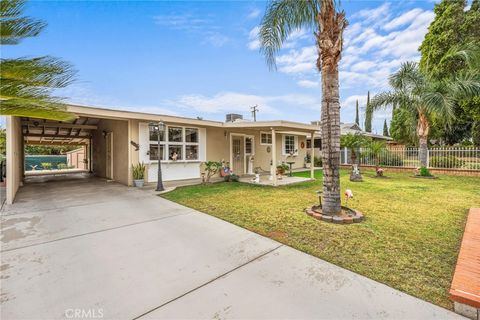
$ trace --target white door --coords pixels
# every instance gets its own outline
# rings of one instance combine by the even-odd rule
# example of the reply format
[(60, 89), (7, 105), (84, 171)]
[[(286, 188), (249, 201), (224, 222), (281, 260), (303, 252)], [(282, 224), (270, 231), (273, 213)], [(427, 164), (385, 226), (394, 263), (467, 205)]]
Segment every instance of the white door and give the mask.
[(109, 131), (106, 135), (105, 139), (106, 143), (106, 178), (112, 180), (113, 180), (113, 133)]

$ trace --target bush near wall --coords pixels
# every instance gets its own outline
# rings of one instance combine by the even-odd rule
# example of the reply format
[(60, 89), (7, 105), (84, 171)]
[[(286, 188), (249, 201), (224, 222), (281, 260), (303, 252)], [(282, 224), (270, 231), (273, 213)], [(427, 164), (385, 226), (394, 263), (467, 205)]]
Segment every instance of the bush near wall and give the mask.
[(464, 161), (452, 155), (446, 155), (444, 156), (434, 156), (430, 158), (429, 165), (430, 167), (443, 168), (458, 168), (462, 167), (465, 163)]
[(380, 165), (385, 166), (403, 166), (403, 161), (400, 156), (396, 154), (389, 151), (383, 152), (380, 158)]

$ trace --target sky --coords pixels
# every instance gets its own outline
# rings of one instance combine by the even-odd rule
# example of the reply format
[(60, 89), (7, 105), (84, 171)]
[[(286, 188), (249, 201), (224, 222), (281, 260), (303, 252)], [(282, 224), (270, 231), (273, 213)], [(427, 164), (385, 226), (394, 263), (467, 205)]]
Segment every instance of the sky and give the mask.
[[(49, 25), (38, 37), (26, 39), (18, 45), (2, 47), (2, 58), (27, 57), (49, 55), (61, 58), (71, 63), (78, 71), (76, 83), (56, 93), (73, 103), (91, 106), (194, 117), (223, 121), (226, 113), (239, 113), (251, 119), (250, 107), (258, 105), (257, 121), (278, 119), (305, 122), (320, 120), (321, 96), (320, 77), (314, 66), (317, 56), (312, 30), (295, 30), (277, 56), (277, 71), (270, 71), (260, 53), (257, 31), (268, 2), (258, 1), (141, 1), (32, 1), (27, 3), (26, 14), (46, 21)], [(388, 76), (399, 68), (402, 62), (419, 59), (418, 49), (433, 18), (434, 1), (375, 1), (343, 0), (340, 7), (346, 12), (349, 25), (345, 32), (344, 50), (340, 66), (341, 122), (355, 122), (355, 100), (359, 100), (361, 127), (363, 123), (367, 92), (374, 94), (388, 89)], [(390, 120), (392, 111), (387, 110), (374, 113), (373, 132), (382, 133), (384, 119)]]

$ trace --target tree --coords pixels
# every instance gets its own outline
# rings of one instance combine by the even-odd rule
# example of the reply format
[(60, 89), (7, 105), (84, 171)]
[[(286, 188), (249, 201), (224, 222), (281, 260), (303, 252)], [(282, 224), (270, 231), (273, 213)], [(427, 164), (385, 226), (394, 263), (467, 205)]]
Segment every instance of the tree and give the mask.
[(323, 192), (324, 198), (322, 210), (325, 214), (333, 215), (341, 213), (340, 179), (339, 175), (340, 163), (340, 116), (338, 67), (343, 47), (343, 33), (347, 23), (344, 12), (337, 12), (335, 0), (311, 0), (307, 1), (287, 0), (277, 0), (269, 3), (265, 14), (262, 20), (259, 35), (262, 51), (270, 68), (275, 68), (275, 57), (292, 31), (302, 28), (313, 28), (318, 55), (316, 66), (321, 75), (322, 83), (322, 97), (321, 118), (322, 140), (323, 180)]
[(372, 123), (373, 113), (369, 107), (370, 103), (370, 93), (368, 90), (367, 101), (367, 102), (365, 114), (365, 131), (368, 132), (372, 132)]
[[(473, 46), (480, 46), (480, 0), (473, 0), (469, 10), (465, 10), (466, 0), (443, 0), (434, 7), (435, 18), (430, 26), (420, 49), (422, 55), (420, 65), (422, 72), (428, 73), (435, 79), (441, 80), (464, 70), (469, 67), (467, 61), (460, 55), (454, 53)], [(470, 138), (473, 134), (471, 110), (480, 109), (480, 104), (476, 104), (471, 98), (459, 103), (454, 106), (455, 117), (448, 126), (442, 121), (435, 121), (431, 124), (437, 138), (448, 144), (454, 144)]]
[(464, 17), (464, 9), (466, 5), (466, 0), (444, 0), (434, 6), (435, 19), (430, 25), (423, 41), (419, 49), (421, 53), (420, 68), (423, 72), (428, 72), (432, 77), (440, 79), (450, 75), (454, 69), (461, 68), (462, 64), (459, 60), (451, 57), (445, 58), (448, 51), (462, 42), (462, 36), (458, 28), (463, 25)]
[(358, 100), (356, 100), (356, 111), (355, 122), (359, 127), (360, 123), (359, 116), (359, 111)]
[(359, 133), (349, 133), (341, 136), (340, 143), (341, 147), (345, 147), (351, 151), (351, 155), (350, 157), (353, 164), (357, 164), (357, 153), (358, 149), (367, 145), (370, 140), (370, 139), (363, 135)]
[(377, 175), (378, 177), (379, 173), (380, 157), (382, 153), (385, 149), (385, 143), (382, 141), (371, 141), (369, 145), (368, 144), (368, 148), (375, 162), (375, 167)]
[(476, 96), (480, 94), (480, 82), (478, 76), (475, 72), (468, 72), (459, 74), (454, 77), (438, 81), (427, 74), (421, 72), (417, 63), (413, 62), (406, 62), (401, 65), (400, 69), (389, 78), (389, 83), (392, 89), (391, 91), (381, 93), (376, 95), (370, 103), (370, 107), (372, 111), (395, 104), (400, 109), (411, 115), (405, 118), (404, 126), (414, 127), (419, 144), (419, 156), (421, 165), (426, 167), (427, 163), (428, 138), (432, 119), (441, 118), (448, 123), (454, 116), (453, 111), (453, 107), (455, 103), (462, 99)]
[[(1, 115), (7, 115), (24, 116), (60, 120), (70, 120), (76, 116), (66, 111), (66, 106), (62, 103), (62, 99), (51, 94), (53, 90), (67, 86), (73, 81), (75, 73), (71, 65), (59, 59), (47, 56), (30, 59), (25, 58), (9, 59), (0, 59), (0, 87)], [(43, 22), (23, 15), (25, 0), (2, 0), (0, 5), (1, 45), (15, 45), (21, 42), (24, 38), (37, 36), (47, 25)]]
[(385, 136), (389, 136), (389, 133), (386, 118), (384, 121), (383, 131), (383, 135)]

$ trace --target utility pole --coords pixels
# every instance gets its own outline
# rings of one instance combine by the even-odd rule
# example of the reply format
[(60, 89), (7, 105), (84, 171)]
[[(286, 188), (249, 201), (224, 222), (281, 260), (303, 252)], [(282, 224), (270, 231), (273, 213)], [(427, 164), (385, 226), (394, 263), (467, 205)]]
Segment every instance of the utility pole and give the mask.
[(251, 110), (254, 121), (256, 122), (256, 113), (259, 111), (258, 106), (259, 105), (254, 105), (256, 106), (251, 107)]

